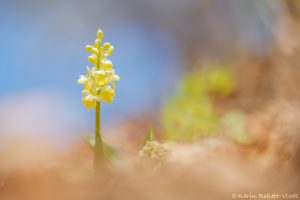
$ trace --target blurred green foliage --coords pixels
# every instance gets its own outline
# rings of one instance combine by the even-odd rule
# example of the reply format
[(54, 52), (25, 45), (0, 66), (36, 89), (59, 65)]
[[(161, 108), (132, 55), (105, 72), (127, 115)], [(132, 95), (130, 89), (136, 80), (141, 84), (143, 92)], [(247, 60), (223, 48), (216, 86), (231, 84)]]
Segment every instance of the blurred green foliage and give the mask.
[(170, 100), (168, 104), (163, 108), (163, 123), (166, 130), (166, 138), (173, 140), (193, 140), (205, 134), (212, 135), (216, 130), (218, 117), (213, 105), (209, 98), (205, 97), (205, 96), (197, 98), (198, 97), (189, 97), (183, 94), (177, 96)]
[[(162, 110), (162, 119), (166, 132), (165, 139), (177, 140), (190, 141), (205, 137), (214, 135), (217, 131), (219, 127), (221, 119), (219, 115), (212, 99), (213, 96), (225, 97), (231, 94), (234, 90), (235, 83), (232, 71), (228, 68), (220, 66), (210, 66), (202, 70), (186, 74), (180, 82), (178, 92), (173, 97), (168, 100)], [(244, 124), (241, 120), (237, 122), (241, 124), (234, 128), (230, 121), (237, 119), (237, 118), (230, 117), (224, 121), (233, 130), (233, 134), (243, 135), (241, 129), (245, 130)], [(241, 136), (237, 136), (239, 141), (243, 140)]]
[(220, 67), (219, 68), (215, 68), (205, 73), (204, 72), (203, 78), (205, 79), (207, 75), (208, 82), (207, 80), (207, 84), (209, 92), (211, 92), (217, 94), (217, 95), (225, 97), (229, 95), (233, 92), (234, 86), (234, 77), (232, 73), (228, 68)]

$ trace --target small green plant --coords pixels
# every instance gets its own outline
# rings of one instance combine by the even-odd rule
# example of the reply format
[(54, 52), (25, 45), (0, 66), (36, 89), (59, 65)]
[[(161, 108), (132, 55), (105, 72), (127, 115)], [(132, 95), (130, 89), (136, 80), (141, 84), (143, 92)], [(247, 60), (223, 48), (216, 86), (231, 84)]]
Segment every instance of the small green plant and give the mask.
[(185, 75), (180, 83), (178, 92), (171, 98), (167, 101), (162, 111), (162, 116), (163, 124), (166, 130), (166, 139), (177, 140), (192, 141), (207, 136), (211, 136), (215, 134), (218, 128), (219, 122), (219, 116), (212, 99), (212, 96), (226, 97), (232, 93), (234, 88), (234, 78), (232, 72), (227, 68), (220, 66), (210, 66), (209, 68), (191, 73)]
[(142, 149), (139, 151), (139, 155), (142, 160), (147, 161), (153, 162), (159, 164), (163, 163), (165, 161), (167, 153), (168, 153), (168, 148), (166, 144), (162, 144), (157, 141), (155, 135), (154, 135), (152, 127), (150, 127), (144, 141)]
[(94, 166), (95, 172), (99, 171), (103, 167), (105, 158), (103, 141), (101, 135), (101, 121), (100, 114), (101, 102), (105, 102), (109, 103), (114, 100), (116, 87), (115, 82), (116, 81), (120, 80), (120, 76), (116, 75), (111, 61), (106, 58), (114, 52), (114, 47), (109, 43), (105, 43), (101, 46), (103, 35), (103, 30), (98, 30), (96, 39), (93, 45), (87, 45), (84, 49), (92, 54), (88, 57), (88, 61), (92, 64), (92, 69), (88, 66), (86, 67), (87, 71), (87, 75), (79, 75), (78, 83), (83, 85), (82, 96), (83, 94), (82, 102), (87, 109), (95, 109), (95, 136), (94, 159)]
[(145, 146), (145, 144), (149, 141), (156, 141), (156, 138), (154, 134), (152, 126), (149, 127), (151, 128), (149, 128), (144, 140), (143, 146)]
[(234, 92), (235, 83), (233, 75), (229, 68), (227, 68), (220, 66), (212, 66), (203, 70), (186, 74), (180, 83), (179, 90), (176, 95), (169, 100), (163, 109), (163, 123), (166, 130), (166, 139), (177, 140), (192, 141), (197, 139), (215, 135), (218, 131), (223, 133), (232, 140), (240, 144), (251, 144), (253, 141), (251, 137), (247, 134), (246, 127), (246, 121), (244, 113), (234, 110), (228, 111), (222, 115), (220, 115), (213, 101), (213, 97), (226, 97)]

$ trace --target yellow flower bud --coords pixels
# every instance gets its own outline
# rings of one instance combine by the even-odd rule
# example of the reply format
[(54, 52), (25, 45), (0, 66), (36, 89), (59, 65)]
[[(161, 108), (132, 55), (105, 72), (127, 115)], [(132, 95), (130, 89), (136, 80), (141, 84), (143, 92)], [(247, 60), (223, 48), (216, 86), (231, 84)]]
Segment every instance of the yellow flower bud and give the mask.
[(88, 52), (92, 52), (92, 50), (94, 47), (90, 45), (86, 45), (85, 48), (86, 51)]
[(109, 46), (111, 47), (109, 48), (104, 52), (104, 56), (106, 57), (112, 55), (114, 50), (114, 47), (113, 46)]
[(106, 57), (112, 54), (114, 49), (114, 47), (109, 43), (104, 43), (103, 46), (104, 56)]
[(87, 45), (85, 48), (86, 51), (89, 52), (90, 52), (97, 55), (99, 53), (97, 48), (94, 47), (90, 45)]
[(96, 39), (94, 43), (95, 47), (98, 48), (100, 47), (100, 43), (101, 43), (100, 39)]
[(98, 55), (99, 53), (98, 49), (97, 48), (93, 48), (92, 51), (93, 54)]
[(94, 54), (92, 54), (92, 55), (88, 57), (89, 62), (91, 62), (93, 64), (97, 65), (97, 56)]
[(100, 29), (98, 29), (97, 36), (99, 40), (102, 40), (103, 36), (103, 31)]
[(103, 45), (103, 49), (106, 50), (110, 48), (111, 46), (111, 44), (107, 42), (108, 43), (104, 43)]
[(113, 65), (111, 61), (106, 59), (104, 60), (102, 60), (102, 65), (104, 68), (105, 69), (112, 69)]

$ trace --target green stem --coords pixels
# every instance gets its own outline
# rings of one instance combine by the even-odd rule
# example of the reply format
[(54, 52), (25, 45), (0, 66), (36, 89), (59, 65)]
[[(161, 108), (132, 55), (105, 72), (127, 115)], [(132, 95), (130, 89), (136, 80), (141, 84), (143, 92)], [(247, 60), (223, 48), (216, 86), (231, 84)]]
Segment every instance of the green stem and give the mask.
[(103, 169), (104, 159), (103, 144), (101, 134), (100, 132), (101, 128), (100, 110), (100, 102), (97, 101), (96, 104), (95, 121), (95, 141), (94, 158), (94, 166), (95, 174), (99, 174), (99, 170), (100, 172), (102, 167)]

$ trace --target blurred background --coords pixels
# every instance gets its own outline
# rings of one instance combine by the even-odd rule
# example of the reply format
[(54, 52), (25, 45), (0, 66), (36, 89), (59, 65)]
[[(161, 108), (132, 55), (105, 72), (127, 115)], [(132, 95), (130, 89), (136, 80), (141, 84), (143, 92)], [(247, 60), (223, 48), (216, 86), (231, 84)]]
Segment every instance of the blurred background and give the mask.
[[(299, 197), (300, 169), (300, 1), (292, 0), (89, 0), (0, 0), (0, 199), (10, 200), (21, 199), (27, 200), (78, 199), (161, 199), (166, 200), (197, 199), (229, 199), (236, 193), (256, 194), (261, 193), (288, 193)], [(94, 110), (86, 110), (81, 102), (82, 85), (77, 84), (78, 76), (86, 73), (88, 53), (84, 50), (85, 45), (91, 44), (95, 40), (98, 27), (104, 31), (104, 42), (110, 42), (116, 49), (110, 58), (121, 80), (117, 84), (116, 99), (110, 104), (102, 104), (102, 132), (106, 143), (114, 147), (106, 146), (111, 168), (97, 180), (93, 178), (93, 152), (90, 148), (94, 139), (85, 138), (90, 146), (83, 142), (82, 137), (94, 133)], [(145, 136), (151, 124), (158, 141), (149, 141), (142, 147)], [(146, 167), (145, 159), (154, 159)]]
[[(200, 0), (151, 0), (128, 0), (124, 1), (112, 0), (91, 0), (87, 1), (75, 0), (46, 0), (8, 1), (2, 0), (0, 8), (0, 120), (0, 144), (5, 138), (21, 135), (52, 139), (55, 143), (79, 137), (84, 134), (93, 132), (94, 114), (92, 110), (87, 111), (81, 103), (81, 86), (76, 83), (79, 75), (85, 73), (88, 53), (84, 51), (84, 46), (93, 42), (98, 28), (104, 29), (104, 40), (114, 44), (115, 52), (111, 59), (121, 79), (117, 84), (117, 94), (114, 102), (103, 106), (102, 116), (104, 130), (122, 123), (146, 117), (157, 118), (165, 101), (175, 92), (177, 83), (186, 72), (199, 67), (208, 62), (216, 62), (233, 66), (236, 72), (245, 83), (241, 82), (242, 97), (248, 97), (241, 105), (247, 110), (251, 110), (255, 102), (261, 102), (259, 97), (272, 98), (281, 92), (288, 98), (297, 97), (297, 81), (291, 81), (289, 89), (274, 89), (276, 84), (280, 87), (297, 74), (299, 66), (281, 71), (289, 61), (296, 63), (299, 39), (296, 29), (299, 17), (299, 3), (295, 1), (267, 0)], [(273, 80), (277, 74), (282, 74), (277, 80)], [(249, 103), (249, 99), (256, 99)], [(276, 64), (280, 63), (280, 69)]]

